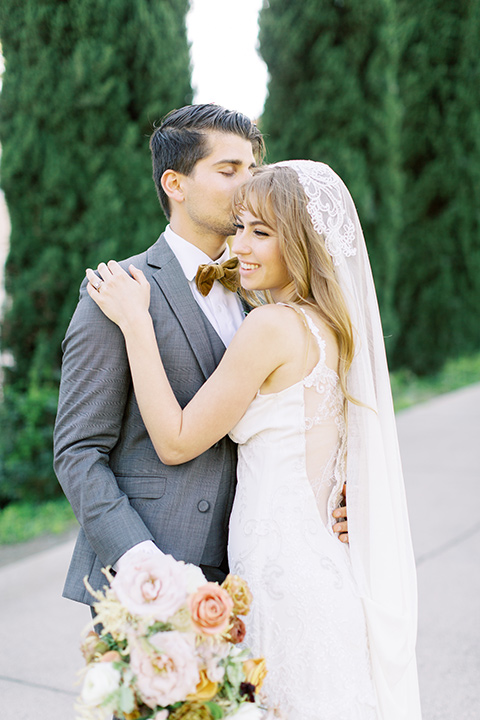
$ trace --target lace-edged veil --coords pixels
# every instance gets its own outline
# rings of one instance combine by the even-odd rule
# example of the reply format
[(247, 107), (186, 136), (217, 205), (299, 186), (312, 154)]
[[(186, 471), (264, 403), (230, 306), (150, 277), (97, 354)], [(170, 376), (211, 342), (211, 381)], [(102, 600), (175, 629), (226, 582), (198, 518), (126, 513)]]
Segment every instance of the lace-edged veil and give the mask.
[(376, 294), (364, 237), (354, 203), (343, 181), (326, 164), (304, 160), (277, 163), (294, 170), (308, 198), (307, 207), (315, 230), (322, 236), (335, 265), (336, 275), (345, 298), (355, 332), (355, 356), (348, 374), (347, 385), (350, 395), (364, 403), (364, 407), (349, 402), (347, 449), (347, 500), (351, 559), (354, 574), (363, 602), (367, 623), (374, 681), (382, 720), (417, 720), (421, 718), (415, 658), (417, 615), (417, 596), (415, 567), (384, 341)]

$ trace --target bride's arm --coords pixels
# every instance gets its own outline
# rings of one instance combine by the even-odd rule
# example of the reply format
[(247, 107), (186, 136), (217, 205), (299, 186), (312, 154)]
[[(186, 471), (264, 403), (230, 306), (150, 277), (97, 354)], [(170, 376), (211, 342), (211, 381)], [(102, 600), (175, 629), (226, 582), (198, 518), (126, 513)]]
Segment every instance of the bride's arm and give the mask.
[(217, 369), (182, 411), (171, 388), (162, 363), (149, 310), (149, 285), (142, 272), (130, 265), (131, 278), (115, 261), (107, 265), (101, 264), (98, 269), (104, 280), (99, 291), (93, 286), (99, 279), (92, 270), (87, 271), (89, 295), (109, 318), (117, 324), (124, 334), (136, 397), (145, 424), (159, 458), (166, 464), (181, 464), (202, 453), (220, 439), (238, 422), (266, 378), (285, 362), (287, 349), (282, 341), (282, 324), (278, 306), (269, 306), (252, 311), (236, 334)]

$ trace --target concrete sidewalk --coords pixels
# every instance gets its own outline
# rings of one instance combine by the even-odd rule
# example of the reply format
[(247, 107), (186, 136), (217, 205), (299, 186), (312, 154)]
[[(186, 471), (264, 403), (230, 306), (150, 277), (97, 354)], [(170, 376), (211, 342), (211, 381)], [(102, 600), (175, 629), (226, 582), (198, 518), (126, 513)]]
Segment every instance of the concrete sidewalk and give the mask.
[(80, 634), (90, 621), (90, 613), (86, 607), (62, 598), (61, 594), (66, 571), (73, 549), (73, 540), (0, 568), (0, 720), (75, 720), (74, 704), (79, 690), (77, 672), (84, 664), (79, 648)]
[(480, 720), (480, 384), (443, 396), (403, 412), (397, 418), (407, 491), (413, 539), (418, 569), (419, 604), (418, 663), (424, 720)]
[[(424, 720), (480, 720), (480, 384), (436, 399), (400, 414), (398, 422), (418, 571), (420, 596), (418, 658)], [(87, 608), (61, 598), (61, 589), (74, 542), (68, 542), (0, 568), (0, 720), (75, 720), (74, 704), (78, 689), (76, 673), (84, 664), (78, 648), (81, 631), (90, 622)]]

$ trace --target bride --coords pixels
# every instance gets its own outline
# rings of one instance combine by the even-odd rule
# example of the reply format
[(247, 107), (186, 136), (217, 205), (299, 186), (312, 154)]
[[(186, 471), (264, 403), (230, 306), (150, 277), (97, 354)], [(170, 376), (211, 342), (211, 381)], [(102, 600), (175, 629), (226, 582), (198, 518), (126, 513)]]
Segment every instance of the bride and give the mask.
[[(310, 161), (291, 161), (256, 169), (252, 178), (236, 194), (234, 205), (238, 229), (231, 248), (238, 257), (242, 288), (251, 300), (260, 299), (244, 321), (215, 372), (184, 409), (179, 406), (163, 370), (149, 312), (149, 285), (142, 273), (130, 265), (130, 276), (115, 261), (97, 267), (102, 283), (92, 270), (87, 271), (89, 295), (110, 319), (119, 325), (124, 335), (137, 399), (147, 428), (160, 459), (167, 464), (183, 463), (204, 452), (228, 432), (238, 446), (238, 485), (230, 521), (229, 540), (229, 569), (247, 579), (255, 599), (248, 620), (248, 642), (254, 654), (265, 656), (269, 673), (264, 687), (270, 704), (279, 707), (290, 720), (420, 720), (414, 648), (416, 631), (416, 580), (382, 331), (368, 258), (355, 206), (343, 182), (327, 165)], [(346, 480), (350, 546), (338, 544), (330, 519)]]

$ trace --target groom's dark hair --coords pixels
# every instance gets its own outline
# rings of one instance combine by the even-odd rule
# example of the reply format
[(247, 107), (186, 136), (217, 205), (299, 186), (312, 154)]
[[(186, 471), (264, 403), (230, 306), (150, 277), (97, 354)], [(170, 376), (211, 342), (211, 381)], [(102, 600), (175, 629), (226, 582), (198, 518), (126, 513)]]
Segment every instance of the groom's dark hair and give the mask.
[(229, 110), (214, 104), (199, 104), (187, 106), (171, 111), (154, 131), (150, 139), (150, 148), (152, 155), (153, 177), (159, 200), (168, 220), (170, 216), (169, 200), (161, 185), (162, 175), (168, 168), (187, 176), (191, 174), (197, 162), (207, 156), (209, 152), (208, 138), (205, 131), (215, 131), (235, 134), (251, 142), (254, 156), (258, 164), (262, 162), (264, 154), (264, 144), (262, 135), (255, 124), (246, 116), (239, 112)]

